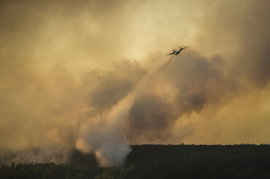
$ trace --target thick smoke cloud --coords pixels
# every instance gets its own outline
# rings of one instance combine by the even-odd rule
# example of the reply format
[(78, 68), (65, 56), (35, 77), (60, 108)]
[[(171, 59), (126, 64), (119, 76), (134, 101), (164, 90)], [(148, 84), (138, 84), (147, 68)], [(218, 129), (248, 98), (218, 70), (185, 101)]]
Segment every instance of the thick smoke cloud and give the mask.
[(128, 121), (128, 127), (126, 130), (127, 136), (129, 140), (133, 139), (139, 143), (141, 137), (146, 138), (146, 136), (153, 141), (156, 139), (161, 139), (169, 131), (165, 130), (168, 129), (170, 124), (169, 118), (171, 117), (171, 110), (167, 103), (158, 96), (146, 94), (138, 97), (135, 101), (129, 112)]
[(113, 66), (108, 70), (103, 73), (101, 69), (99, 70), (91, 71), (85, 74), (84, 73), (85, 80), (84, 82), (89, 85), (88, 89), (89, 93), (88, 100), (89, 98), (89, 103), (88, 103), (90, 107), (94, 107), (101, 112), (103, 112), (107, 109), (114, 105), (131, 91), (141, 78), (145, 75), (145, 71), (135, 62), (131, 62), (126, 60), (126, 61), (119, 62), (111, 65)]
[(268, 83), (270, 77), (268, 67), (270, 62), (269, 57), (269, 43), (270, 33), (266, 30), (270, 25), (269, 19), (270, 15), (267, 10), (270, 6), (269, 2), (264, 0), (257, 3), (250, 1), (242, 1), (238, 2), (228, 1), (224, 3), (214, 3), (212, 11), (208, 11), (202, 28), (201, 35), (197, 37), (200, 43), (207, 42), (208, 45), (202, 46), (202, 50), (211, 51), (222, 54), (231, 65), (230, 72), (233, 75), (238, 78), (242, 78), (250, 82), (259, 87), (265, 87)]
[[(218, 105), (228, 97), (237, 94), (238, 87), (234, 79), (231, 79), (224, 74), (224, 61), (218, 56), (208, 59), (203, 57), (196, 52), (191, 50), (187, 50), (180, 56), (173, 57), (173, 60), (163, 69), (156, 75), (156, 79), (152, 81), (152, 89), (150, 95), (149, 93), (143, 94), (136, 99), (130, 110), (127, 131), (127, 135), (131, 141), (140, 143), (141, 140), (162, 142), (167, 137), (171, 126), (173, 126), (175, 121), (184, 115), (188, 115), (193, 112), (199, 113), (208, 105)], [(165, 89), (170, 87), (170, 90)]]
[[(83, 1), (0, 1), (0, 97), (0, 149), (1, 162), (8, 163), (12, 160), (16, 162), (66, 162), (71, 149), (75, 147), (81, 151), (94, 153), (99, 160), (99, 164), (104, 166), (121, 164), (130, 150), (128, 143), (269, 143), (269, 85), (270, 73), (269, 68), (270, 25), (269, 2), (265, 0), (259, 2), (249, 1), (173, 1), (169, 2), (157, 1)], [(170, 61), (166, 49), (176, 48), (183, 44), (191, 46)]]

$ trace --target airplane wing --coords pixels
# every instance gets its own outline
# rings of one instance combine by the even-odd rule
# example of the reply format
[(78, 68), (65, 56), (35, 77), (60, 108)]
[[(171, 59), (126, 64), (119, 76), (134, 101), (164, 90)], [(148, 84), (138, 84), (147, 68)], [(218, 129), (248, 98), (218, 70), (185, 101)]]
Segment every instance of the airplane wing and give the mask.
[(165, 56), (172, 55), (176, 52), (172, 52), (168, 54)]
[(189, 48), (187, 47), (189, 46), (185, 46), (185, 47), (182, 48), (184, 49)]

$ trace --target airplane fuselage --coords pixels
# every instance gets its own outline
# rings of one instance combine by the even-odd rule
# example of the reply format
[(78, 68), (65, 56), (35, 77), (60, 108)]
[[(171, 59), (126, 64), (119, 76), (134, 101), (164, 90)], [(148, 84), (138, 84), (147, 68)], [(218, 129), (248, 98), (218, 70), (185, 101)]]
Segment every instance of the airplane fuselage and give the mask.
[(178, 51), (175, 51), (174, 55), (176, 55), (180, 54), (183, 49), (179, 49)]

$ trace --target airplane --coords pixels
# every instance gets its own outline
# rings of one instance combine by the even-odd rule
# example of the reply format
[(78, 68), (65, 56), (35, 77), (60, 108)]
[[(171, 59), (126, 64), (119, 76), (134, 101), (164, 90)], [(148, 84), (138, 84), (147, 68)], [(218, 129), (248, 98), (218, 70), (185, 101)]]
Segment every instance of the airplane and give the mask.
[(172, 55), (176, 53), (177, 51), (174, 49), (172, 49), (172, 52), (166, 56), (171, 55)]
[(186, 49), (188, 46), (184, 47), (180, 47), (178, 51), (174, 49), (171, 50), (173, 51), (166, 56), (171, 55), (176, 55), (180, 54), (182, 50)]

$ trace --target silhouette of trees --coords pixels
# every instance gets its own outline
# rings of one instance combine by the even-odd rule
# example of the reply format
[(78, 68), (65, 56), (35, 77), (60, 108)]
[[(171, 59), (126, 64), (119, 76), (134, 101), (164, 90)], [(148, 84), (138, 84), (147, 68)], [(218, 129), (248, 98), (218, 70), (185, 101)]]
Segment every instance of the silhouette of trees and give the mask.
[(270, 145), (189, 145), (140, 145), (138, 146), (132, 146), (133, 151), (128, 156), (126, 162), (127, 166), (133, 163), (134, 167), (134, 174), (133, 178), (193, 178), (250, 178), (270, 178)]
[(185, 145), (181, 145), (136, 145), (132, 146), (132, 151), (128, 156), (123, 166), (117, 167), (102, 168), (97, 166), (97, 162), (92, 154), (83, 154), (77, 151), (72, 152), (67, 164), (57, 165), (53, 163), (35, 164), (37, 163), (20, 164), (0, 165), (0, 179), (44, 179), (48, 178), (53, 179), (92, 179), (147, 179), (151, 178), (158, 179), (165, 178), (202, 179), (217, 179), (235, 178), (240, 179), (245, 178), (270, 178), (270, 145)]

